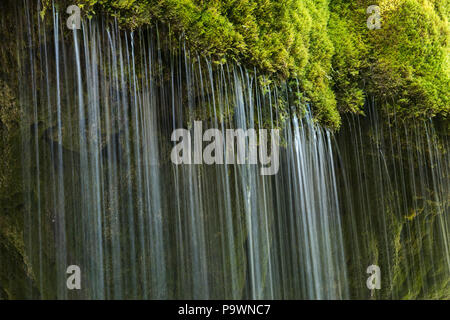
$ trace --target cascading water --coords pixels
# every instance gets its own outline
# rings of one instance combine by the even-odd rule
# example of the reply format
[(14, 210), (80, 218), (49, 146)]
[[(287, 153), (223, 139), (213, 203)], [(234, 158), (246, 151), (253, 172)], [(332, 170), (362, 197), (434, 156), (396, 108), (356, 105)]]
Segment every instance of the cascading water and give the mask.
[[(314, 125), (309, 117), (300, 121), (293, 115), (281, 136), (288, 147), (282, 150), (280, 172), (274, 176), (260, 176), (258, 165), (173, 165), (168, 157), (171, 147), (170, 134), (175, 128), (191, 127), (193, 119), (203, 119), (203, 127), (244, 129), (281, 126), (282, 120), (276, 109), (283, 103), (288, 103), (289, 94), (261, 84), (260, 78), (236, 65), (213, 66), (209, 60), (190, 53), (183, 45), (168, 43), (158, 37), (158, 28), (131, 33), (118, 31), (117, 24), (91, 21), (69, 34), (63, 31), (59, 13), (53, 9), (53, 28), (29, 16), (37, 12), (27, 8), (24, 34), (29, 36), (22, 73), (21, 98), (24, 113), (32, 117), (23, 121), (24, 182), (28, 184), (26, 230), (27, 248), (36, 277), (36, 285), (42, 298), (256, 298), (347, 298), (346, 275), (330, 133)], [(84, 272), (82, 294), (67, 294), (65, 271), (68, 265), (78, 265)]]
[(381, 298), (391, 299), (448, 297), (450, 293), (449, 282), (450, 278), (449, 231), (450, 161), (448, 153), (448, 135), (438, 135), (436, 128), (445, 133), (445, 125), (428, 121), (404, 122), (394, 114), (386, 114), (387, 121), (379, 121), (381, 114), (377, 110), (376, 105), (373, 101), (366, 106), (367, 118), (349, 117), (338, 138), (338, 156), (341, 175), (340, 195), (343, 200), (343, 223), (349, 247), (347, 251), (351, 259), (349, 271), (358, 276), (354, 286), (354, 297), (363, 297), (367, 292), (363, 270), (372, 263), (385, 267), (382, 285), (385, 289), (376, 294)]
[[(273, 85), (264, 77), (235, 63), (219, 64), (188, 49), (183, 39), (174, 41), (166, 27), (159, 25), (133, 32), (121, 31), (116, 23), (98, 17), (83, 22), (80, 30), (68, 30), (56, 7), (41, 20), (38, 5), (25, 0), (17, 13), (17, 59), (19, 63), (20, 146), (21, 204), (16, 206), (23, 213), (24, 261), (28, 292), (18, 294), (25, 298), (95, 299), (315, 299), (448, 297), (450, 293), (449, 213), (449, 154), (448, 135), (439, 136), (432, 121), (410, 125), (390, 118), (384, 124), (372, 102), (367, 107), (367, 118), (352, 115), (344, 118), (343, 130), (335, 134), (317, 124), (291, 84)], [(195, 141), (197, 120), (205, 129), (281, 129), (279, 171), (273, 175), (260, 175), (260, 164), (175, 164), (171, 161), (172, 131), (186, 127)], [(366, 268), (373, 264), (381, 266), (384, 292), (369, 291), (366, 286)], [(71, 265), (79, 266), (82, 274), (81, 290), (66, 290), (67, 268)]]

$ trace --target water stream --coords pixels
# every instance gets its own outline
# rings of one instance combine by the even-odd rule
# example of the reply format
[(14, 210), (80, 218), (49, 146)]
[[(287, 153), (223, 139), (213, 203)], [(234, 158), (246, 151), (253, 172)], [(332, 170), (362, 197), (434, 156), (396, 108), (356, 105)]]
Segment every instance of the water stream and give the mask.
[[(32, 269), (27, 298), (90, 299), (319, 299), (432, 297), (440, 293), (450, 294), (449, 188), (450, 167), (448, 136), (440, 136), (432, 121), (410, 124), (382, 115), (371, 100), (366, 105), (366, 116), (344, 116), (342, 129), (336, 134), (315, 123), (307, 105), (302, 104), (300, 91), (284, 84), (276, 86), (253, 70), (248, 70), (236, 63), (219, 64), (190, 50), (182, 37), (177, 42), (167, 37), (167, 26), (156, 25), (131, 32), (120, 30), (116, 22), (98, 18), (83, 21), (81, 30), (68, 30), (56, 8), (41, 21), (38, 8), (25, 1), (23, 11), (18, 13), (18, 44), (27, 49), (16, 52), (20, 62), (19, 97), (21, 112), (21, 158), (24, 211), (23, 235), (28, 266)], [(203, 128), (232, 129), (280, 129), (280, 167), (276, 175), (260, 175), (260, 164), (176, 165), (171, 162), (170, 153), (175, 144), (170, 138), (173, 130), (186, 127), (194, 138), (194, 120), (201, 120)], [(366, 268), (373, 263), (382, 269), (382, 290), (375, 292), (366, 288)], [(82, 290), (66, 290), (66, 270), (69, 265), (78, 265), (82, 272)], [(295, 111), (299, 105), (305, 106), (302, 112)]]

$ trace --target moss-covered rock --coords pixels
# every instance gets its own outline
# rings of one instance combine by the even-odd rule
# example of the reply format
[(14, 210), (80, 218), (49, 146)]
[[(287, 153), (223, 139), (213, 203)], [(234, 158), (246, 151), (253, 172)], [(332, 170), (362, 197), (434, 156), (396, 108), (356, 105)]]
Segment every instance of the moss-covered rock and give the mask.
[[(116, 17), (123, 27), (134, 29), (146, 24), (162, 23), (170, 25), (170, 35), (177, 37), (183, 35), (192, 50), (211, 57), (219, 63), (228, 60), (238, 60), (250, 68), (256, 68), (263, 74), (268, 74), (274, 79), (298, 78), (306, 101), (311, 103), (316, 120), (331, 128), (338, 128), (341, 122), (339, 112), (362, 112), (361, 108), (368, 95), (376, 97), (380, 105), (385, 105), (406, 117), (431, 117), (439, 115), (447, 118), (449, 111), (449, 30), (448, 25), (449, 1), (421, 0), (373, 1), (365, 0), (349, 1), (335, 0), (285, 0), (281, 1), (263, 0), (252, 1), (246, 0), (205, 1), (195, 0), (77, 0), (88, 17), (101, 11)], [(369, 16), (367, 7), (376, 4), (381, 8), (381, 29), (369, 30), (366, 23)], [(50, 0), (45, 0), (43, 12), (50, 6)], [(64, 1), (57, 4), (63, 7)]]
[[(361, 0), (350, 3), (343, 1), (331, 1), (331, 9), (330, 30), (335, 48), (333, 59), (333, 77), (334, 87), (341, 110), (355, 111), (363, 100), (364, 94), (375, 97), (379, 106), (388, 106), (390, 110), (406, 118), (426, 118), (438, 115), (447, 118), (450, 109), (449, 98), (450, 77), (449, 70), (449, 54), (448, 1), (410, 0), (386, 1), (372, 1)], [(369, 30), (365, 25), (368, 15), (365, 8), (375, 3), (381, 8), (381, 29)]]
[[(280, 79), (298, 78), (301, 90), (305, 93), (305, 99), (311, 103), (317, 119), (331, 128), (339, 128), (340, 118), (334, 93), (331, 88), (331, 60), (333, 53), (333, 46), (327, 30), (329, 17), (328, 0), (314, 1), (287, 0), (283, 1), (261, 0), (254, 1), (242, 0), (209, 1), (187, 0), (141, 1), (132, 0), (128, 1), (79, 0), (78, 4), (82, 7), (87, 16), (103, 12), (115, 17), (123, 27), (134, 29), (146, 24), (162, 23), (170, 26), (170, 34), (178, 39), (182, 34), (191, 49), (210, 57), (219, 64), (229, 59), (239, 61), (249, 68), (255, 68), (262, 74), (270, 75), (273, 80)], [(50, 8), (50, 1), (46, 1), (42, 14)], [(64, 6), (63, 2), (58, 4)]]
[[(312, 0), (258, 1), (233, 0), (215, 1), (183, 0), (77, 0), (85, 15), (90, 16), (102, 12), (115, 17), (124, 28), (137, 29), (144, 25), (165, 25), (157, 31), (167, 32), (167, 38), (178, 39), (183, 36), (192, 50), (209, 57), (217, 64), (229, 60), (241, 61), (247, 68), (254, 68), (276, 84), (278, 80), (285, 80), (295, 86), (297, 77), (306, 102), (310, 102), (316, 119), (331, 128), (339, 128), (342, 112), (362, 113), (361, 107), (368, 94), (378, 101), (377, 106), (384, 111), (380, 117), (386, 119), (393, 112), (402, 117), (420, 119), (439, 115), (443, 120), (441, 130), (448, 135), (449, 91), (448, 27), (449, 1), (413, 0), (377, 1), (382, 10), (382, 29), (368, 31), (366, 7), (373, 1)], [(30, 191), (21, 186), (20, 140), (19, 123), (21, 116), (17, 102), (15, 46), (3, 45), (0, 50), (0, 166), (0, 298), (31, 296), (24, 291), (34, 291), (37, 270), (31, 271), (25, 247), (23, 236), (23, 195)], [(417, 260), (422, 250), (431, 238), (431, 229), (421, 213), (425, 205), (421, 203), (403, 216), (394, 215), (388, 201), (383, 198), (383, 215), (373, 208), (372, 219), (385, 219), (390, 222), (386, 238), (379, 238), (381, 227), (368, 230), (363, 236), (360, 261), (351, 266), (350, 270), (364, 275), (360, 268), (368, 263), (393, 262), (389, 268), (391, 284), (388, 291), (381, 297), (424, 298), (449, 298), (449, 281), (428, 280), (430, 264), (423, 264), (423, 270), (409, 273), (405, 259)], [(1, 22), (4, 43), (13, 43), (15, 10), (7, 9), (8, 19)], [(366, 295), (365, 281), (358, 278), (353, 285)], [(422, 233), (424, 238), (408, 237), (405, 232), (410, 229)], [(280, 100), (276, 106), (286, 112), (291, 101)], [(57, 1), (61, 12), (74, 1)], [(368, 135), (362, 139), (375, 149), (380, 143), (369, 140)], [(209, 111), (202, 105), (197, 106), (204, 119)], [(428, 204), (431, 219), (437, 215), (432, 204)], [(376, 174), (367, 171), (367, 179), (377, 179)], [(53, 234), (49, 227), (42, 232), (50, 238)], [(51, 2), (44, 1), (43, 17)], [(49, 222), (53, 212), (46, 212), (44, 216)], [(434, 287), (423, 289), (423, 283), (432, 283)], [(49, 261), (53, 261), (52, 250), (47, 250)], [(42, 168), (42, 175), (49, 179), (50, 175)], [(368, 163), (376, 153), (367, 154)], [(41, 134), (51, 124), (38, 130)], [(395, 189), (389, 196), (398, 197)], [(53, 297), (53, 291), (43, 297)], [(354, 188), (360, 188), (360, 183), (355, 183)], [(399, 163), (407, 169), (409, 164)]]

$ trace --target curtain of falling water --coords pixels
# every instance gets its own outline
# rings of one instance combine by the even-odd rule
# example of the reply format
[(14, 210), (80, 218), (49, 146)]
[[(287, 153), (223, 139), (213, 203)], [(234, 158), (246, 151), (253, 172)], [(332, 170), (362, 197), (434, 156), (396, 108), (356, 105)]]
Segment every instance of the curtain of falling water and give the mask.
[[(405, 121), (392, 114), (380, 114), (375, 103), (372, 101), (365, 106), (367, 117), (350, 116), (344, 122), (345, 124), (337, 138), (338, 153), (338, 167), (343, 213), (343, 223), (350, 260), (349, 271), (353, 275), (351, 298), (368, 298), (372, 296), (387, 299), (400, 299), (433, 298), (446, 299), (450, 298), (450, 232), (449, 227), (450, 165), (447, 123), (412, 120)], [(369, 291), (365, 284), (367, 267), (372, 264), (379, 265), (382, 275), (381, 290)]]
[[(20, 102), (23, 114), (22, 131), (24, 199), (26, 203), (24, 236), (33, 277), (30, 286), (38, 291), (29, 297), (114, 299), (127, 298), (298, 298), (316, 299), (348, 297), (347, 281), (331, 134), (313, 123), (309, 116), (299, 118), (287, 111), (296, 101), (297, 93), (269, 86), (263, 78), (234, 64), (218, 65), (189, 51), (182, 40), (169, 42), (164, 28), (155, 27), (133, 33), (120, 31), (115, 22), (85, 20), (80, 30), (68, 30), (63, 19), (55, 8), (42, 20), (38, 18), (39, 8), (25, 0), (24, 7), (19, 13), (18, 44), (28, 50), (17, 50), (21, 63)], [(228, 128), (282, 128), (280, 170), (275, 176), (260, 176), (259, 165), (175, 165), (170, 162), (171, 134), (175, 128), (189, 128), (194, 139), (193, 120), (202, 120), (203, 129), (216, 128), (223, 131)], [(80, 266), (82, 275), (82, 290), (66, 290), (66, 268), (70, 265)]]

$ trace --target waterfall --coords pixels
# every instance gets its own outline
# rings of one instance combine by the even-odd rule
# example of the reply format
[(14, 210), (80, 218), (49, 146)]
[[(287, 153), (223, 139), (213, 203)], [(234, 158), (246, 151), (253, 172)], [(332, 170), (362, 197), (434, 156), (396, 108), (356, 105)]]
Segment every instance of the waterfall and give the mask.
[[(135, 32), (120, 31), (117, 23), (93, 20), (84, 22), (81, 29), (66, 32), (57, 10), (53, 9), (52, 26), (27, 16), (28, 51), (22, 72), (21, 96), (24, 111), (32, 117), (23, 122), (23, 144), (26, 157), (24, 180), (28, 185), (26, 236), (28, 240), (27, 248), (42, 298), (198, 298), (271, 298), (347, 298), (346, 272), (330, 132), (315, 125), (309, 116), (300, 120), (293, 114), (286, 114), (281, 107), (292, 102), (296, 94), (265, 84), (261, 76), (234, 63), (216, 65), (209, 59), (190, 52), (183, 40), (174, 43), (160, 37), (158, 26)], [(192, 130), (192, 121), (201, 119), (203, 126), (223, 131), (228, 128), (282, 128), (282, 139), (287, 147), (282, 148), (280, 172), (273, 176), (261, 176), (256, 164), (216, 165), (174, 165), (167, 156), (174, 144), (169, 140), (172, 130), (183, 127)], [(65, 272), (68, 265), (78, 265), (83, 273), (81, 294), (66, 291)], [(26, 8), (28, 15), (38, 14), (30, 8)]]
[(365, 286), (365, 275), (363, 271), (371, 262), (384, 266), (384, 280), (382, 284), (385, 288), (379, 298), (395, 299), (406, 298), (412, 299), (420, 297), (431, 299), (440, 292), (446, 297), (449, 293), (450, 265), (449, 245), (450, 235), (449, 229), (450, 161), (448, 151), (448, 135), (438, 135), (437, 129), (445, 132), (445, 124), (433, 123), (433, 121), (406, 121), (398, 118), (395, 113), (384, 115), (387, 121), (380, 121), (381, 114), (373, 100), (366, 105), (367, 118), (349, 116), (338, 138), (338, 160), (342, 176), (339, 180), (344, 213), (343, 222), (349, 247), (346, 251), (351, 254), (350, 272), (360, 276), (354, 291), (354, 297), (364, 297), (368, 290)]
[[(56, 5), (41, 19), (39, 3), (24, 0), (17, 13), (18, 104), (20, 108), (20, 125), (17, 162), (20, 167), (21, 204), (16, 206), (23, 216), (24, 261), (29, 289), (22, 298), (59, 299), (316, 299), (448, 297), (450, 282), (449, 202), (450, 172), (448, 133), (434, 120), (409, 123), (379, 109), (374, 100), (366, 102), (365, 115), (343, 115), (343, 129), (333, 132), (317, 123), (295, 80), (273, 83), (265, 76), (234, 61), (220, 63), (193, 50), (183, 36), (175, 39), (168, 25), (155, 24), (132, 31), (120, 29), (118, 21), (100, 16), (82, 21), (81, 29), (70, 30)], [(170, 138), (175, 129), (186, 128), (195, 141), (199, 120), (203, 129), (217, 129), (221, 134), (230, 129), (279, 129), (279, 170), (274, 175), (260, 175), (261, 164), (205, 164), (194, 157), (208, 144), (194, 145), (193, 164), (173, 164), (170, 153), (177, 143)], [(382, 290), (370, 290), (366, 287), (367, 267), (374, 264), (382, 269)], [(67, 270), (73, 264), (81, 270), (81, 290), (67, 290)]]

